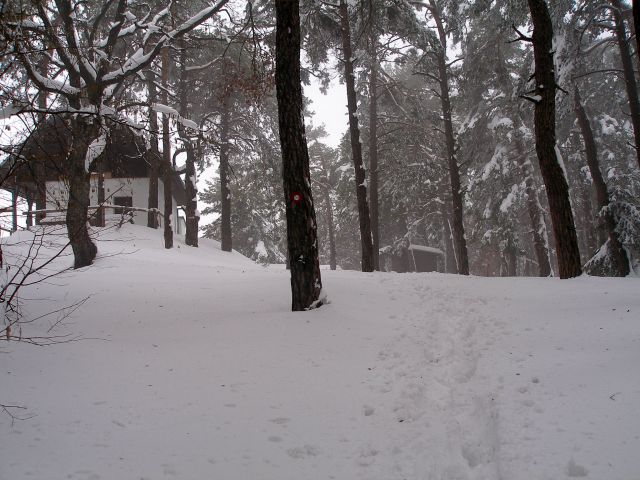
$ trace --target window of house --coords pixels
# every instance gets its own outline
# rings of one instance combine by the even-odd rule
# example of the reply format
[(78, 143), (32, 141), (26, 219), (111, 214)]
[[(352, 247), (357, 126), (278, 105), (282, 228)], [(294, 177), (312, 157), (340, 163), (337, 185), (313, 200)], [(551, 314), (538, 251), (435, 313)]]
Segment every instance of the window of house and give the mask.
[(132, 196), (122, 196), (120, 197), (114, 197), (113, 204), (122, 208), (114, 208), (114, 214), (123, 214), (127, 213), (131, 211), (128, 207), (132, 207)]

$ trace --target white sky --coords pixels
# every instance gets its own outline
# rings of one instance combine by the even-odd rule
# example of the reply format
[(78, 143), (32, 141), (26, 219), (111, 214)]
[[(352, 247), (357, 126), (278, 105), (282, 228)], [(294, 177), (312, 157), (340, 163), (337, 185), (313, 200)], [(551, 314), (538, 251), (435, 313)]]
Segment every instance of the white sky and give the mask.
[(312, 121), (315, 126), (325, 125), (325, 128), (329, 136), (322, 141), (333, 147), (337, 147), (341, 137), (348, 127), (346, 89), (345, 85), (335, 80), (332, 81), (327, 91), (327, 95), (323, 95), (320, 91), (319, 82), (312, 78), (312, 82), (310, 86), (304, 86), (304, 94), (312, 100), (311, 109), (314, 113)]

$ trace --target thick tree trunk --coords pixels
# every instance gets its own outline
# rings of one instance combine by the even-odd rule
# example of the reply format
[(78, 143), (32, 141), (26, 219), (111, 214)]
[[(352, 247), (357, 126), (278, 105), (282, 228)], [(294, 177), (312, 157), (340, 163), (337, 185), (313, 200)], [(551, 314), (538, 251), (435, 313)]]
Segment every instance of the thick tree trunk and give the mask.
[(503, 253), (506, 268), (503, 276), (513, 277), (517, 276), (517, 255), (518, 251), (514, 243), (513, 238), (509, 238), (507, 245), (504, 250)]
[(69, 239), (74, 255), (74, 268), (80, 268), (91, 265), (97, 253), (97, 248), (90, 238), (87, 226), (88, 220), (88, 209), (90, 201), (90, 176), (85, 165), (85, 161), (89, 145), (98, 134), (98, 127), (91, 118), (77, 115), (70, 120), (72, 137), (70, 150), (67, 162), (69, 189), (69, 197), (66, 215), (67, 228)]
[(633, 15), (634, 27), (636, 42), (636, 51), (638, 58), (638, 65), (640, 65), (640, 0), (633, 0), (632, 4), (633, 6)]
[(98, 187), (97, 185), (98, 203), (99, 207), (96, 211), (94, 221), (96, 226), (103, 227), (105, 226), (105, 210), (103, 206), (105, 203), (104, 173), (104, 169), (101, 164), (99, 169), (98, 176)]
[(610, 200), (608, 190), (600, 169), (597, 152), (597, 148), (590, 122), (581, 101), (578, 88), (576, 86), (574, 98), (574, 106), (576, 115), (585, 147), (585, 154), (588, 166), (592, 179), (596, 195), (598, 207), (598, 213), (601, 218), (609, 240), (609, 247), (614, 265), (616, 276), (623, 277), (629, 275), (629, 262), (626, 252), (621, 243), (617, 232), (615, 219), (609, 209)]
[[(44, 161), (36, 161), (34, 167), (34, 171), (37, 191), (35, 199), (35, 206), (36, 210), (46, 210), (46, 177)], [(44, 90), (39, 90), (37, 97), (37, 102), (40, 112), (38, 115), (38, 123), (41, 124), (46, 121), (46, 113), (48, 106), (48, 93)], [(40, 71), (44, 73), (48, 73), (49, 63), (49, 56), (45, 54), (42, 58), (42, 62), (40, 65)], [(35, 216), (35, 223), (40, 224), (42, 220), (47, 217), (45, 213), (37, 213)]]
[(300, 28), (299, 5), (297, 1), (283, 0), (276, 0), (276, 85), (279, 121), (279, 131), (283, 163), (282, 173), (286, 207), (288, 256), (291, 274), (292, 302), (292, 311), (298, 311), (320, 306), (321, 302), (320, 296), (322, 287), (317, 245), (317, 227), (310, 182), (309, 158), (305, 136), (301, 85), (300, 80)]
[[(165, 248), (169, 249), (173, 247), (173, 229), (172, 225), (173, 209), (173, 197), (172, 193), (173, 175), (173, 168), (171, 158), (171, 147), (169, 123), (169, 116), (163, 112), (162, 117), (162, 141), (163, 145), (162, 160), (162, 168), (164, 195), (164, 238)], [(169, 48), (164, 46), (162, 54), (162, 82), (163, 88), (161, 97), (164, 105), (168, 105), (168, 94), (167, 94), (169, 75)]]
[[(44, 180), (45, 174), (44, 166), (39, 161), (36, 165), (37, 173), (36, 177), (37, 185), (37, 191), (35, 200), (36, 210), (46, 210), (46, 184)], [(39, 226), (46, 217), (45, 213), (38, 212), (35, 216), (36, 224)]]
[(231, 206), (231, 191), (229, 187), (230, 178), (229, 177), (229, 171), (230, 167), (229, 163), (230, 111), (229, 99), (225, 97), (222, 104), (221, 123), (220, 166), (219, 165), (221, 202), (221, 250), (230, 252), (232, 248)]
[[(185, 245), (194, 247), (198, 247), (199, 214), (198, 215), (197, 201), (196, 166), (195, 149), (191, 138), (183, 125), (179, 125), (178, 130), (184, 148), (186, 152), (185, 173), (185, 204), (184, 206), (186, 218)], [(179, 41), (181, 55), (180, 64), (181, 68), (180, 73), (180, 115), (184, 118), (189, 118), (189, 109), (187, 92), (188, 86), (186, 64), (187, 60), (186, 51), (186, 43), (183, 36)]]
[(153, 72), (147, 71), (146, 76), (149, 95), (148, 101), (150, 106), (149, 111), (150, 149), (146, 157), (148, 162), (149, 170), (148, 210), (149, 209), (147, 222), (148, 228), (158, 229), (158, 208), (159, 204), (158, 195), (160, 156), (158, 145), (158, 128), (157, 113), (151, 107), (157, 100), (157, 92)]
[(28, 193), (26, 199), (28, 208), (27, 210), (26, 225), (27, 229), (30, 229), (33, 225), (33, 212), (32, 214), (33, 206), (33, 197), (29, 194)]
[(553, 56), (553, 28), (545, 0), (528, 0), (533, 24), (533, 39), (535, 66), (535, 113), (534, 118), (537, 156), (539, 160), (541, 173), (545, 184), (554, 234), (558, 262), (559, 276), (563, 279), (579, 276), (582, 272), (577, 236), (570, 201), (567, 181), (557, 151), (555, 129), (555, 100), (556, 86)]
[(196, 163), (194, 147), (192, 143), (189, 141), (185, 143), (186, 154), (185, 177), (185, 209), (186, 221), (185, 242), (187, 246), (198, 247), (199, 215), (197, 207), (197, 197), (198, 193), (196, 181)]
[[(592, 200), (594, 189), (589, 186), (584, 185), (581, 192), (582, 204), (582, 215), (583, 219), (582, 224), (582, 229), (583, 235), (578, 235), (579, 241), (581, 241), (580, 250), (582, 254), (583, 264), (597, 251), (598, 247), (606, 242), (607, 238), (606, 231), (594, 222), (594, 218), (598, 215), (594, 207)], [(587, 252), (585, 256), (584, 252)]]
[(367, 190), (365, 172), (363, 165), (361, 144), (357, 113), (357, 100), (355, 88), (355, 78), (353, 68), (353, 57), (350, 34), (349, 15), (346, 0), (340, 0), (339, 8), (341, 21), (341, 28), (346, 85), (347, 91), (350, 136), (353, 161), (355, 172), (356, 187), (361, 243), (361, 264), (363, 272), (370, 272), (374, 270), (373, 249), (370, 214), (367, 198)]
[(369, 97), (369, 178), (370, 182), (369, 187), (370, 214), (372, 241), (373, 265), (374, 269), (380, 271), (379, 256), (379, 197), (378, 192), (379, 188), (378, 175), (378, 145), (377, 122), (378, 118), (377, 109), (377, 85), (378, 77), (377, 36), (375, 30), (375, 5), (370, 5), (371, 18), (369, 19), (370, 25), (370, 60)]
[(437, 54), (438, 68), (438, 75), (440, 83), (440, 95), (447, 154), (447, 164), (450, 178), (452, 207), (452, 222), (451, 226), (456, 257), (457, 273), (464, 275), (469, 275), (469, 262), (463, 222), (463, 198), (462, 194), (459, 168), (456, 159), (456, 150), (449, 91), (446, 52), (446, 35), (443, 23), (438, 9), (434, 1), (432, 0), (430, 9), (438, 30), (440, 43)]
[(14, 185), (11, 192), (12, 196), (12, 232), (16, 232), (18, 229), (18, 214), (17, 210), (18, 194), (18, 189), (17, 185)]
[(613, 7), (612, 11), (615, 24), (615, 32), (623, 68), (624, 77), (630, 112), (631, 120), (633, 127), (637, 161), (640, 168), (640, 102), (629, 41), (626, 31), (623, 15), (623, 6), (620, 0), (609, 0)]

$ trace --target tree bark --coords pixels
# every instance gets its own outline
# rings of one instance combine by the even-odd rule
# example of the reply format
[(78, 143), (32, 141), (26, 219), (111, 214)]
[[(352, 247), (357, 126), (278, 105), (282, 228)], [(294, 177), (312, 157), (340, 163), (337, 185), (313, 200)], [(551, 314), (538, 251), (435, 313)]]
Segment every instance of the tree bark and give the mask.
[(32, 214), (33, 206), (33, 197), (29, 194), (27, 194), (26, 199), (28, 207), (26, 221), (26, 225), (27, 229), (30, 229), (33, 225), (33, 212)]
[(311, 189), (308, 151), (305, 136), (301, 83), (300, 82), (300, 22), (298, 1), (284, 0), (276, 0), (276, 86), (278, 106), (279, 132), (283, 162), (282, 174), (286, 207), (288, 259), (290, 263), (292, 298), (292, 311), (299, 311), (320, 306), (322, 301), (320, 297), (322, 287), (318, 255), (316, 218)]
[(535, 111), (534, 118), (537, 155), (547, 194), (555, 241), (559, 275), (563, 279), (579, 276), (582, 272), (576, 231), (570, 201), (567, 181), (558, 157), (555, 130), (555, 100), (556, 86), (553, 55), (553, 28), (545, 0), (528, 0), (533, 24), (533, 41), (535, 65)]
[(100, 165), (98, 173), (98, 187), (97, 185), (98, 203), (99, 207), (96, 212), (94, 221), (96, 226), (103, 227), (105, 226), (105, 210), (103, 206), (105, 203), (104, 172), (104, 167)]
[(376, 271), (380, 271), (379, 254), (380, 245), (379, 242), (379, 193), (378, 170), (378, 144), (377, 123), (378, 119), (377, 108), (377, 86), (378, 76), (377, 37), (375, 29), (375, 6), (372, 1), (370, 4), (370, 60), (369, 97), (369, 178), (370, 182), (369, 189), (370, 214), (372, 241), (373, 267)]
[[(198, 247), (199, 216), (197, 206), (197, 196), (198, 194), (196, 181), (195, 150), (192, 140), (185, 128), (181, 123), (178, 128), (179, 134), (184, 148), (186, 152), (185, 173), (185, 206), (184, 206), (186, 218), (185, 245), (194, 247)], [(183, 36), (179, 41), (180, 49), (180, 114), (182, 118), (189, 118), (189, 111), (187, 91), (188, 87), (186, 64), (187, 59), (186, 50), (186, 43)]]
[(69, 196), (66, 217), (67, 228), (69, 239), (74, 255), (74, 268), (76, 269), (91, 265), (97, 253), (97, 248), (90, 238), (87, 226), (88, 220), (88, 209), (90, 201), (90, 175), (85, 165), (85, 160), (89, 146), (93, 139), (97, 137), (99, 127), (95, 124), (93, 119), (82, 115), (76, 115), (70, 119), (71, 129), (71, 146), (68, 156), (67, 174), (69, 185)]
[(598, 207), (598, 214), (601, 218), (609, 240), (609, 246), (616, 276), (623, 277), (629, 275), (629, 262), (626, 252), (621, 243), (616, 229), (617, 225), (615, 219), (610, 210), (610, 200), (608, 190), (600, 169), (599, 164), (596, 144), (590, 122), (581, 101), (578, 88), (576, 86), (574, 98), (574, 107), (576, 115), (585, 147), (585, 154), (587, 163), (592, 179), (596, 195)]
[(147, 71), (146, 75), (148, 92), (149, 96), (148, 101), (150, 106), (149, 111), (150, 149), (147, 156), (149, 172), (148, 208), (153, 211), (148, 212), (147, 226), (150, 228), (158, 229), (158, 212), (159, 200), (158, 195), (159, 173), (159, 168), (161, 160), (158, 144), (158, 128), (157, 113), (151, 108), (157, 100), (157, 92), (153, 72)]
[(640, 167), (640, 101), (638, 93), (638, 88), (635, 76), (632, 57), (623, 16), (623, 7), (620, 0), (610, 0), (613, 7), (612, 12), (614, 17), (616, 38), (622, 63), (626, 89), (630, 112), (631, 120), (633, 126), (636, 154), (639, 167)]
[(12, 198), (12, 227), (11, 231), (15, 233), (18, 229), (18, 214), (17, 210), (18, 194), (19, 193), (18, 186), (14, 184), (12, 190), (11, 194)]
[(229, 177), (229, 164), (230, 110), (229, 99), (225, 96), (222, 103), (221, 120), (221, 125), (220, 164), (219, 168), (220, 180), (221, 204), (221, 250), (230, 252), (232, 248), (231, 206), (231, 191), (229, 187), (230, 178)]
[[(173, 247), (173, 230), (172, 226), (173, 206), (172, 184), (173, 182), (173, 170), (171, 156), (171, 147), (169, 123), (169, 117), (166, 113), (162, 113), (162, 141), (163, 145), (162, 160), (162, 169), (164, 193), (164, 238), (165, 248), (169, 249)], [(162, 84), (163, 88), (161, 98), (164, 105), (168, 105), (168, 98), (169, 62), (169, 48), (164, 46), (162, 54)]]
[(348, 9), (346, 0), (340, 0), (339, 8), (341, 23), (341, 29), (344, 61), (345, 79), (347, 90), (349, 125), (352, 155), (355, 173), (356, 187), (361, 243), (361, 264), (363, 272), (370, 272), (374, 270), (373, 249), (370, 214), (367, 198), (367, 189), (362, 157), (362, 146), (360, 140), (360, 134), (357, 115), (357, 101), (355, 87), (355, 77), (353, 69), (353, 63)]
[[(34, 174), (36, 186), (35, 206), (36, 210), (46, 210), (46, 171), (45, 162), (41, 161), (36, 161), (34, 167)], [(46, 112), (48, 108), (48, 92), (44, 90), (39, 90), (37, 97), (37, 104), (40, 111), (38, 114), (38, 125), (43, 125), (46, 120)], [(40, 64), (40, 71), (47, 77), (49, 68), (49, 55), (43, 55)], [(40, 225), (42, 220), (47, 217), (45, 213), (37, 213), (35, 216), (35, 223)]]
[(447, 42), (445, 29), (436, 4), (431, 0), (430, 9), (438, 30), (440, 45), (437, 52), (438, 74), (440, 85), (440, 96), (442, 109), (447, 156), (447, 163), (450, 179), (452, 207), (452, 233), (458, 274), (469, 275), (469, 268), (468, 253), (465, 236), (463, 220), (463, 199), (461, 188), (460, 173), (456, 158), (456, 149), (452, 118), (447, 68), (446, 49)]
[(633, 12), (634, 27), (636, 42), (636, 51), (638, 58), (638, 65), (640, 65), (640, 0), (633, 0), (632, 4)]

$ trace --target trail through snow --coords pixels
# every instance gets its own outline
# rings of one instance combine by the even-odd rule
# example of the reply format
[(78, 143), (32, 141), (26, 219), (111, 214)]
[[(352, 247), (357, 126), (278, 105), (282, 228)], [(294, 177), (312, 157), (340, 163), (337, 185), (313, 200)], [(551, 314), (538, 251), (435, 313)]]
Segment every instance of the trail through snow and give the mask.
[(101, 236), (97, 264), (31, 290), (26, 313), (35, 315), (91, 295), (89, 301), (61, 326), (62, 331), (82, 335), (86, 340), (41, 348), (11, 342), (0, 345), (4, 365), (0, 375), (0, 402), (27, 406), (32, 419), (14, 422), (0, 415), (0, 479), (200, 479), (525, 480), (592, 479), (633, 480), (640, 478), (640, 374), (640, 303), (637, 279), (492, 279), (436, 274), (396, 274), (323, 271), (323, 282), (332, 303), (312, 312), (289, 313), (289, 279), (282, 267), (261, 267), (236, 254), (221, 252), (215, 242), (203, 241), (200, 250), (183, 246), (166, 252), (156, 232), (129, 225)]

